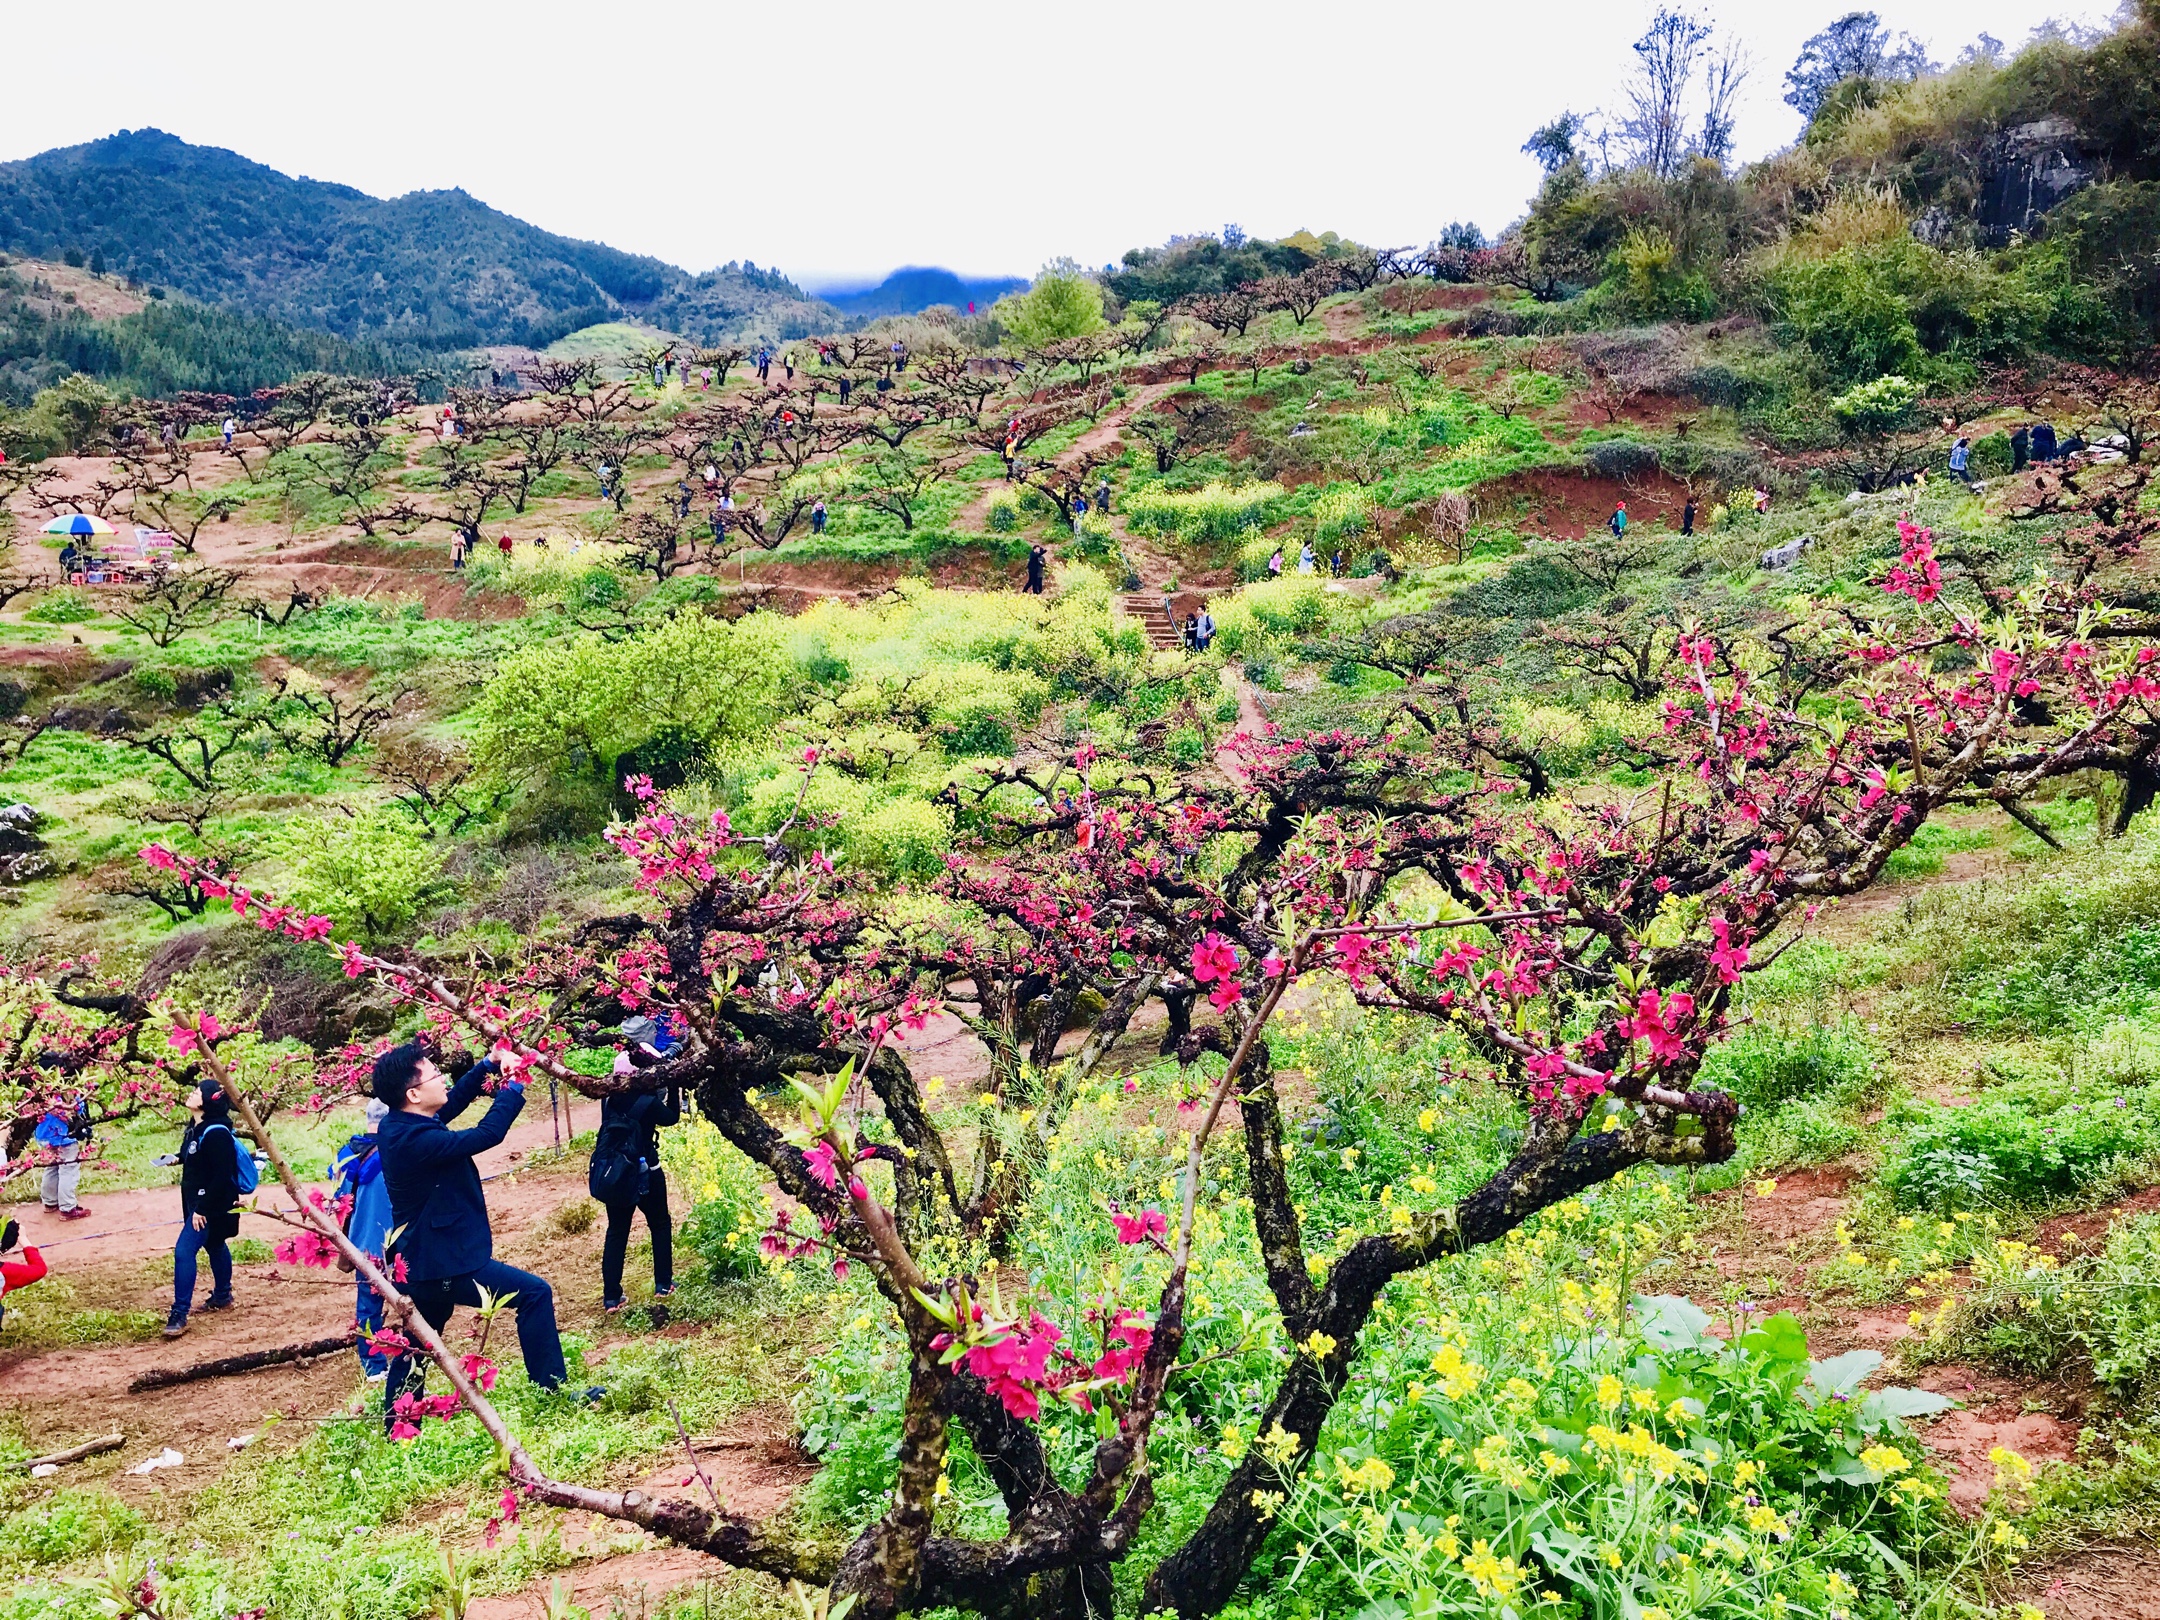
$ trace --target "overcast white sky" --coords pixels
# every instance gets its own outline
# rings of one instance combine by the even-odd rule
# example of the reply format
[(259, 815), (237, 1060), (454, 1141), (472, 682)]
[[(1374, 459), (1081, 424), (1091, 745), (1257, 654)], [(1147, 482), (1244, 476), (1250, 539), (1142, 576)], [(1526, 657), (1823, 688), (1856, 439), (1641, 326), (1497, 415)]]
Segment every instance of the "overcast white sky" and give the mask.
[[(460, 186), (489, 204), (551, 230), (654, 255), (697, 271), (739, 257), (780, 268), (810, 287), (875, 280), (899, 264), (944, 264), (967, 274), (1028, 274), (1057, 254), (1101, 265), (1130, 247), (1235, 221), (1257, 236), (1329, 228), (1378, 246), (1427, 242), (1448, 219), (1472, 218), (1492, 233), (1520, 213), (1537, 173), (1517, 148), (1531, 129), (1562, 109), (1614, 105), (1650, 0), (1546, 0), (1546, 4), (1368, 0), (1352, 5), (1106, 0), (1083, 6), (904, 3), (574, 5), (532, 0), (380, 10), (306, 0), (183, 18), (168, 5), (112, 0), (85, 14), (64, 6), (22, 7), (7, 23), (9, 54), (42, 89), (0, 98), (0, 159), (147, 126), (381, 196)], [(1704, 9), (1748, 46), (1755, 64), (1739, 125), (1742, 155), (1762, 155), (1797, 134), (1781, 78), (1805, 38), (1847, 7), (1833, 0), (1725, 0)], [(1983, 30), (2015, 47), (2044, 16), (2098, 24), (2115, 0), (1878, 0), (1874, 9), (1948, 59)]]

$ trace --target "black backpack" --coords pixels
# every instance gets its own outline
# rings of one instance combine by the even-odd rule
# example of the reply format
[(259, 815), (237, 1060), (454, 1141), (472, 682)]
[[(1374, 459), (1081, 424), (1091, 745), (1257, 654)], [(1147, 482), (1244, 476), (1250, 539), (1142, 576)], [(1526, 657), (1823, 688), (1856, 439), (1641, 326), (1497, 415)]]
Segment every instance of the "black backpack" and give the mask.
[(618, 1205), (634, 1201), (643, 1192), (645, 1176), (643, 1160), (636, 1151), (637, 1141), (635, 1128), (628, 1120), (603, 1123), (597, 1135), (589, 1166), (588, 1189), (591, 1196), (603, 1205)]

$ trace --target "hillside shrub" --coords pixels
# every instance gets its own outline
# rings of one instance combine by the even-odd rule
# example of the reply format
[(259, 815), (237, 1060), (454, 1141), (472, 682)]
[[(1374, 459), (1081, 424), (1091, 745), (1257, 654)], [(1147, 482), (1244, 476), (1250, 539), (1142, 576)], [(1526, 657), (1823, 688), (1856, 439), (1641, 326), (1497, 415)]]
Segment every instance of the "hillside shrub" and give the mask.
[(1830, 401), (1830, 414), (1843, 430), (1856, 437), (1875, 437), (1887, 434), (1909, 423), (1921, 389), (1907, 377), (1892, 373), (1853, 387)]
[(1107, 518), (1092, 512), (1081, 520), (1066, 550), (1067, 555), (1089, 561), (1107, 561), (1119, 557), (1120, 549), (1115, 534)]
[(991, 496), (985, 508), (985, 526), (990, 532), (1002, 534), (1013, 533), (1021, 527), (1023, 520), (1020, 499), (1010, 490), (1001, 490)]
[(1662, 465), (1660, 453), (1656, 447), (1635, 440), (1622, 438), (1598, 441), (1587, 446), (1583, 452), (1583, 466), (1591, 476), (1630, 482), (1654, 474)]
[(1970, 1103), (1907, 1102), (1893, 1118), (1894, 1140), (1882, 1181), (1902, 1207), (1946, 1211), (2067, 1198), (2128, 1169), (2160, 1143), (2154, 1120), (2160, 1112), (2160, 1094), (2146, 1088), (2067, 1087), (2052, 1078), (1995, 1086)]
[(1231, 487), (1212, 481), (1198, 490), (1180, 492), (1153, 487), (1130, 492), (1123, 502), (1127, 523), (1137, 533), (1171, 535), (1185, 541), (1230, 541), (1267, 524), (1285, 493), (1282, 485), (1270, 481)]
[(1368, 491), (1353, 485), (1337, 485), (1324, 492), (1312, 506), (1316, 544), (1323, 551), (1368, 533), (1373, 524), (1373, 502)]
[(1759, 1024), (1743, 1027), (1713, 1050), (1703, 1067), (1704, 1081), (1729, 1091), (1751, 1109), (1774, 1109), (1787, 1102), (1838, 1093), (1852, 1094), (1867, 1085), (1875, 1075), (1875, 1058), (1856, 1020), (1846, 1019), (1833, 1023), (1810, 1021), (1793, 1031)]
[(665, 718), (695, 721), (708, 744), (751, 731), (767, 719), (783, 688), (783, 660), (776, 655), (782, 632), (769, 615), (754, 614), (733, 624), (682, 612), (644, 633), (613, 642), (593, 634), (540, 642), (507, 658), (474, 705), (476, 755), (483, 764), (514, 778), (538, 772), (599, 772), (652, 734)]
[(2012, 468), (2014, 457), (2008, 434), (1999, 430), (1975, 440), (1970, 447), (1970, 470), (1977, 478), (1993, 478), (2007, 476)]
[(1596, 292), (1623, 314), (1638, 320), (1707, 320), (1717, 312), (1717, 297), (1704, 274), (1685, 267), (1669, 234), (1653, 225), (1631, 231), (1606, 262), (1606, 280)]
[(1920, 368), (1923, 358), (1918, 331), (1904, 302), (1849, 251), (1818, 262), (1782, 259), (1768, 276), (1769, 301), (1786, 335), (1810, 349), (1833, 381), (1849, 385), (1893, 373), (1909, 373)]
[(409, 818), (395, 810), (377, 809), (354, 816), (327, 813), (293, 818), (278, 830), (274, 849), (292, 873), (285, 887), (285, 900), (304, 911), (329, 915), (339, 926), (377, 940), (397, 933), (413, 920), (440, 878), (444, 854), (441, 843), (424, 838)]

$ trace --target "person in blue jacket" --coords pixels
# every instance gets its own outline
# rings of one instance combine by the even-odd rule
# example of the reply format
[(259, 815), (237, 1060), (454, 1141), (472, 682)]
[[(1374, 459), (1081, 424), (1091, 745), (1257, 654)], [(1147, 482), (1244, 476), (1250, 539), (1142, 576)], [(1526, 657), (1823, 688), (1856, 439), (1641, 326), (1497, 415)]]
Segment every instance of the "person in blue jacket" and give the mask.
[[(504, 1046), (451, 1083), (416, 1040), (385, 1052), (373, 1065), (373, 1091), (389, 1110), (377, 1131), (377, 1145), (397, 1236), (389, 1258), (406, 1262), (405, 1289), (422, 1316), (440, 1333), (459, 1304), (478, 1307), (484, 1290), (497, 1299), (512, 1296), (526, 1376), (536, 1385), (555, 1390), (568, 1380), (551, 1287), (544, 1279), (493, 1258), (491, 1230), (475, 1157), (502, 1142), (524, 1103), (524, 1087), (514, 1074), (507, 1074), (479, 1125), (459, 1132), (448, 1127), (476, 1101), (487, 1079), (503, 1073)], [(400, 1395), (424, 1388), (426, 1361), (402, 1354), (390, 1364), (385, 1391), (386, 1424)]]
[[(377, 1143), (377, 1132), (389, 1109), (379, 1098), (371, 1098), (365, 1106), (365, 1131), (353, 1136), (339, 1149), (329, 1168), (337, 1199), (351, 1198), (344, 1230), (361, 1251), (380, 1261), (391, 1224), (390, 1202)], [(355, 1322), (361, 1333), (357, 1346), (363, 1369), (370, 1382), (386, 1377), (390, 1359), (371, 1345), (370, 1336), (381, 1328), (386, 1307), (383, 1299), (364, 1278), (357, 1280)]]

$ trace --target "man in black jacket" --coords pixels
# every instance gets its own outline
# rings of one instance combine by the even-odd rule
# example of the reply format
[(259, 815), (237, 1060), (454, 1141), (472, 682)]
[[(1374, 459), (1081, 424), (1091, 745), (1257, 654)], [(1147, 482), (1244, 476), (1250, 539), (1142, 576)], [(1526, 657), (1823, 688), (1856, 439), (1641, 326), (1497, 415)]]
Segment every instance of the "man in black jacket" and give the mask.
[[(373, 1065), (373, 1090), (390, 1110), (378, 1128), (377, 1141), (395, 1234), (392, 1254), (406, 1266), (404, 1288), (425, 1319), (440, 1332), (447, 1326), (456, 1305), (480, 1306), (483, 1288), (497, 1299), (512, 1295), (526, 1375), (535, 1385), (558, 1389), (567, 1379), (551, 1287), (544, 1279), (494, 1259), (489, 1221), (475, 1157), (500, 1143), (524, 1104), (523, 1082), (507, 1074), (484, 1118), (472, 1129), (453, 1132), (448, 1126), (478, 1098), (484, 1081), (503, 1070), (504, 1047), (450, 1085), (416, 1040), (384, 1053)], [(403, 1393), (421, 1391), (426, 1363), (400, 1355), (390, 1365), (385, 1392), (386, 1414)]]

